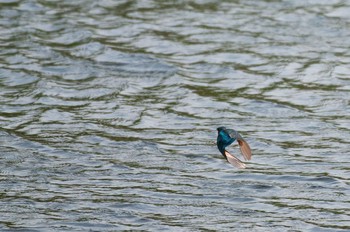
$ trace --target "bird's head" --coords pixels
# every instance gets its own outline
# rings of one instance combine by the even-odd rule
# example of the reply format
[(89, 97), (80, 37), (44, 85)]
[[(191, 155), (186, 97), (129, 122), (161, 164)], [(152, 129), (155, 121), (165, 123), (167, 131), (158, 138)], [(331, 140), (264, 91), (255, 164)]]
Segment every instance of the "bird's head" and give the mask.
[(226, 127), (218, 127), (217, 130), (219, 132), (226, 129)]

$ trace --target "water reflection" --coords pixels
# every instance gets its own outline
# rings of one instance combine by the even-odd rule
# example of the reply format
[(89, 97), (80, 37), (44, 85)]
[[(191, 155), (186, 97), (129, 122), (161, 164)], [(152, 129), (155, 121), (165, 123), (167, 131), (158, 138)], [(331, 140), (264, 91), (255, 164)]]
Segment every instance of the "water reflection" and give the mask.
[[(2, 231), (24, 230), (44, 231), (48, 229), (73, 231), (88, 230), (108, 231), (113, 230), (166, 230), (177, 231), (200, 230), (259, 230), (349, 231), (349, 136), (349, 18), (347, 14), (350, 5), (342, 1), (313, 1), (301, 2), (267, 1), (222, 2), (204, 1), (167, 3), (162, 1), (30, 1), (0, 1), (0, 103), (0, 168), (1, 188), (0, 227)], [(253, 148), (253, 158), (246, 170), (234, 170), (222, 157), (214, 144), (218, 125), (238, 129)]]

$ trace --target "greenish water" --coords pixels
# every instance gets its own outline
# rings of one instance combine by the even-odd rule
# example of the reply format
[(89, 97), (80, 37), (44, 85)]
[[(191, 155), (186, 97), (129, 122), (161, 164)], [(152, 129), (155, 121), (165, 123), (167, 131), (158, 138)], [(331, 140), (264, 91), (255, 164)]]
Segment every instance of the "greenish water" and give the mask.
[[(7, 231), (255, 231), (350, 231), (350, 107), (350, 4), (346, 1), (251, 1), (110, 1), (0, 0), (0, 231)], [(244, 171), (229, 166), (215, 146), (217, 126), (224, 126), (238, 130), (249, 143), (253, 152), (253, 158)], [(239, 155), (238, 146), (231, 146), (229, 152)]]

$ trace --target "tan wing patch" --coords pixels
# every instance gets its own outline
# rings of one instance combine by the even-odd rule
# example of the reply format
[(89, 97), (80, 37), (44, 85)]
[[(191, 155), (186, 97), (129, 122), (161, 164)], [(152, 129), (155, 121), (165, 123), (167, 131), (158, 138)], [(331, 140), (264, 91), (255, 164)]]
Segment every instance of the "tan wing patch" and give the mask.
[(251, 150), (248, 144), (245, 140), (241, 139), (237, 139), (238, 143), (240, 147), (241, 152), (245, 159), (246, 160), (250, 160), (252, 155)]
[(231, 154), (227, 151), (225, 149), (225, 154), (228, 162), (234, 166), (238, 168), (242, 169), (246, 168), (246, 165), (236, 157)]

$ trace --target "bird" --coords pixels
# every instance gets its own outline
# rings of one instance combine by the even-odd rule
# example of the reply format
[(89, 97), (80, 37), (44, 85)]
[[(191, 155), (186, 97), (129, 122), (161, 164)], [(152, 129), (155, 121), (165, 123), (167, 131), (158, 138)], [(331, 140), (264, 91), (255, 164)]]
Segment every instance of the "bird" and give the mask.
[(231, 145), (236, 139), (239, 145), (240, 149), (240, 150), (245, 160), (250, 160), (252, 155), (250, 147), (248, 144), (242, 137), (238, 132), (233, 129), (228, 129), (225, 127), (218, 127), (217, 129), (218, 133), (217, 140), (217, 146), (219, 150), (221, 153), (229, 163), (238, 168), (242, 169), (246, 168), (246, 165), (239, 159), (233, 155), (228, 152), (225, 148), (230, 145)]

